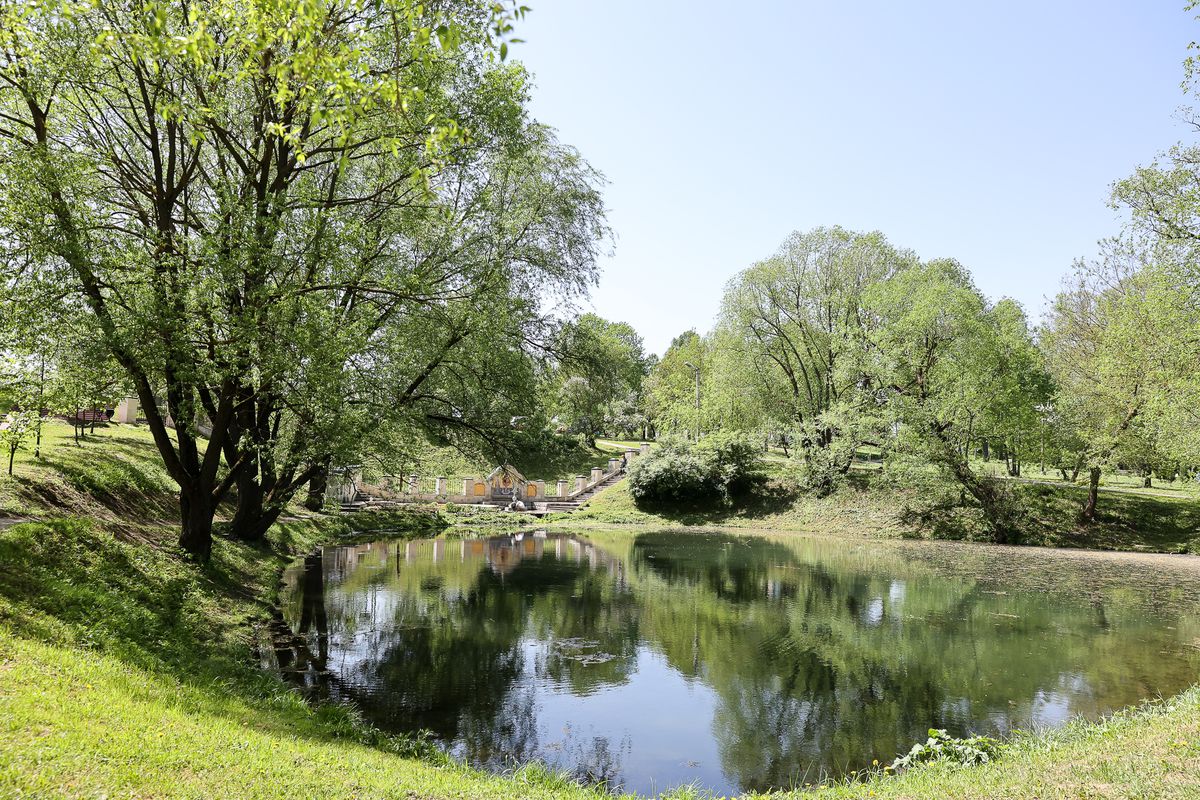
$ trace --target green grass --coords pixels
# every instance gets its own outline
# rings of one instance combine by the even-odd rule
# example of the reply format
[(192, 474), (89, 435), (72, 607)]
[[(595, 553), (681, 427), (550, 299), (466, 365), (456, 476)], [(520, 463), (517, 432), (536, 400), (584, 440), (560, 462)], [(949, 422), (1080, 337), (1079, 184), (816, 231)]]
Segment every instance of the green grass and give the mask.
[[(874, 537), (986, 539), (979, 518), (967, 509), (957, 511), (935, 526), (919, 520), (909, 509), (921, 505), (921, 492), (878, 486), (865, 475), (856, 474), (847, 486), (827, 497), (817, 497), (792, 490), (779, 480), (770, 481), (765, 488), (728, 506), (685, 506), (639, 507), (632, 498), (627, 481), (621, 481), (592, 500), (588, 506), (573, 515), (554, 518), (553, 522), (572, 525), (702, 526), (724, 528), (746, 528)], [(1118, 491), (1101, 491), (1096, 522), (1085, 526), (1078, 517), (1087, 489), (1069, 484), (1052, 485), (1013, 482), (1012, 487), (1029, 512), (1024, 544), (1042, 546), (1171, 553), (1200, 553), (1200, 502), (1185, 498), (1173, 498)]]
[[(1200, 483), (1184, 478), (1173, 480), (1152, 479), (1151, 487), (1144, 487), (1144, 476), (1132, 474), (1122, 470), (1107, 469), (1102, 472), (1100, 486), (1102, 491), (1130, 493), (1137, 495), (1200, 500)], [(1065, 481), (1060, 472), (1053, 470), (1042, 471), (1038, 465), (1024, 464), (1021, 477), (1015, 478), (1008, 475), (1004, 461), (984, 461), (972, 459), (971, 466), (980, 474), (1018, 482), (1029, 482), (1084, 486), (1088, 479), (1086, 471), (1081, 471), (1074, 482)]]
[(607, 468), (607, 463), (610, 458), (618, 457), (626, 448), (626, 443), (603, 439), (597, 440), (595, 448), (566, 437), (559, 437), (560, 447), (545, 446), (530, 452), (513, 456), (513, 465), (531, 480), (543, 479), (549, 484), (561, 479), (570, 480), (579, 475), (587, 475), (593, 467)]
[(1200, 502), (1190, 497), (1165, 497), (1134, 491), (1102, 490), (1098, 497), (1096, 522), (1089, 525), (1080, 523), (1078, 513), (1086, 495), (1086, 488), (1070, 485), (1017, 484), (1015, 488), (1034, 518), (1034, 532), (1028, 543), (1049, 546), (1131, 551), (1175, 553), (1200, 553)]
[[(275, 677), (259, 669), (253, 652), (263, 622), (272, 611), (279, 573), (295, 554), (346, 532), (343, 518), (317, 515), (277, 525), (266, 542), (254, 547), (220, 538), (210, 565), (198, 566), (179, 559), (171, 527), (154, 521), (173, 494), (142, 431), (116, 428), (76, 449), (59, 440), (40, 464), (23, 459), (19, 481), (0, 480), (8, 508), (39, 520), (0, 531), (0, 798), (182, 797), (407, 798), (598, 798), (606, 796), (536, 767), (494, 777), (430, 756), (411, 741), (369, 730), (345, 707), (310, 707)], [(1020, 735), (996, 763), (972, 769), (933, 764), (894, 777), (879, 770), (856, 781), (785, 795), (828, 798), (1187, 798), (1200, 796), (1200, 688), (1169, 701), (1043, 735)], [(634, 507), (624, 483), (602, 494), (570, 523), (608, 524), (617, 521), (674, 526), (687, 523), (879, 536), (895, 535), (900, 500), (863, 484), (820, 500), (767, 492), (739, 508), (648, 513)], [(1194, 530), (1195, 508), (1187, 502), (1114, 493), (1102, 496), (1102, 530), (1115, 537), (1139, 524), (1157, 525), (1164, 548)], [(1063, 517), (1059, 504), (1077, 501), (1077, 488), (1033, 486), (1049, 517)], [(367, 525), (390, 530), (412, 525), (414, 517), (375, 514)], [(1105, 539), (1099, 532), (1094, 546), (1146, 544), (1142, 539)], [(677, 798), (704, 796), (685, 788), (674, 793)], [(140, 501), (151, 511), (131, 518)]]
[(48, 421), (43, 427), (41, 458), (34, 458), (32, 441), (17, 453), (13, 476), (0, 475), (0, 516), (31, 517), (72, 514), (103, 519), (113, 523), (152, 519), (172, 519), (178, 514), (175, 504), (176, 487), (163, 466), (149, 431), (144, 427), (120, 425), (101, 426), (75, 444), (71, 425), (57, 421)]
[[(641, 443), (602, 439), (596, 441), (596, 447), (590, 447), (573, 437), (549, 436), (542, 438), (530, 437), (531, 446), (525, 451), (511, 456), (511, 463), (530, 480), (544, 480), (551, 487), (560, 479), (571, 481), (578, 475), (587, 475), (593, 467), (606, 468), (609, 459), (620, 455), (627, 449), (636, 449)], [(424, 448), (401, 466), (400, 475), (417, 474), (424, 489), (432, 491), (434, 478), (441, 476), (447, 477), (452, 492), (466, 480), (485, 476), (497, 465), (486, 460), (467, 456), (453, 448), (429, 446)]]
[(881, 536), (894, 535), (902, 526), (895, 497), (853, 486), (823, 499), (794, 492), (777, 483), (770, 483), (763, 489), (728, 506), (660, 506), (647, 509), (637, 505), (630, 494), (628, 480), (622, 480), (597, 496), (581, 511), (555, 519), (565, 524), (636, 525), (664, 527), (693, 526)]

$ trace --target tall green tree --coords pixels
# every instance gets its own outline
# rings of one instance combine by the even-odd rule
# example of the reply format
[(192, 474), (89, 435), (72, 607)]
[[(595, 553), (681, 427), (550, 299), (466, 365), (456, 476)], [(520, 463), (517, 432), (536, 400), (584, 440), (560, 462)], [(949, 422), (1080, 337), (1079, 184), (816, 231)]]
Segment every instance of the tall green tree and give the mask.
[(648, 368), (641, 336), (628, 323), (608, 321), (590, 312), (562, 325), (555, 344), (555, 365), (550, 377), (550, 385), (555, 395), (551, 402), (570, 431), (583, 434), (593, 445), (597, 436), (605, 433), (606, 424), (613, 419), (612, 409), (640, 392)]
[(865, 362), (872, 386), (898, 439), (897, 445), (949, 474), (980, 507), (993, 539), (1002, 543), (1014, 541), (1020, 536), (1023, 512), (1000, 482), (975, 472), (962, 445), (974, 415), (1022, 414), (1016, 406), (1035, 406), (1041, 398), (1024, 388), (1032, 350), (1027, 327), (1011, 303), (990, 309), (962, 266), (951, 260), (936, 260), (903, 271), (869, 288), (866, 304), (870, 318)]
[(863, 234), (836, 227), (792, 234), (774, 257), (741, 272), (727, 287), (721, 312), (722, 341), (731, 352), (724, 362), (741, 366), (740, 379), (757, 398), (758, 412), (776, 425), (793, 429), (810, 483), (820, 491), (830, 491), (837, 475), (847, 471), (862, 432), (849, 423), (859, 417), (868, 400), (858, 357), (864, 339), (864, 297), (869, 288), (907, 268), (913, 258), (892, 248), (879, 232)]
[[(1179, 291), (1170, 274), (1154, 266), (1154, 252), (1141, 241), (1127, 237), (1103, 241), (1100, 258), (1079, 261), (1065, 288), (1057, 297), (1042, 338), (1047, 361), (1058, 388), (1057, 405), (1084, 443), (1090, 488), (1080, 516), (1087, 522), (1095, 518), (1101, 472), (1125, 461), (1147, 462), (1154, 447), (1153, 434), (1173, 415), (1149, 413), (1174, 406), (1171, 385), (1186, 384), (1191, 378), (1179, 374), (1180, 358), (1186, 366), (1189, 334), (1180, 330)], [(1160, 439), (1165, 448), (1186, 454), (1188, 438), (1172, 444), (1169, 434)]]
[[(597, 205), (593, 174), (578, 159), (543, 139), (537, 149), (565, 171), (562, 193), (529, 197), (509, 191), (515, 171), (494, 164), (526, 155), (521, 71), (499, 65), (494, 56), (520, 8), (469, 0), (436, 7), (399, 0), (331, 2), (85, 2), (0, 4), (0, 147), (3, 229), (30, 261), (18, 291), (24, 308), (86, 321), (129, 376), (168, 471), (180, 486), (181, 546), (194, 557), (208, 557), (215, 506), (238, 484), (242, 497), (266, 496), (249, 508), (260, 522), (276, 486), (281, 500), (323, 467), (330, 453), (372, 417), (330, 401), (353, 396), (345, 377), (388, 356), (372, 352), (382, 326), (419, 308), (434, 316), (489, 269), (511, 276), (518, 264), (532, 266), (524, 281), (576, 287), (590, 278)], [(505, 241), (519, 253), (463, 262), (455, 254), (497, 246), (489, 236), (460, 238), (456, 218), (482, 206), (515, 226), (532, 216), (535, 238)], [(544, 188), (557, 178), (538, 155), (532, 160)], [(547, 248), (567, 256), (549, 267), (539, 257)], [(422, 367), (404, 385), (422, 385)], [(457, 331), (439, 343), (453, 349)], [(444, 418), (458, 418), (449, 403)]]
[[(711, 345), (694, 330), (688, 330), (675, 337), (653, 369), (646, 381), (645, 399), (647, 416), (657, 432), (690, 433), (693, 438), (704, 428), (703, 399), (706, 395), (703, 388), (712, 375), (710, 360)], [(701, 403), (697, 405), (697, 372), (700, 377), (701, 390), (700, 395)]]

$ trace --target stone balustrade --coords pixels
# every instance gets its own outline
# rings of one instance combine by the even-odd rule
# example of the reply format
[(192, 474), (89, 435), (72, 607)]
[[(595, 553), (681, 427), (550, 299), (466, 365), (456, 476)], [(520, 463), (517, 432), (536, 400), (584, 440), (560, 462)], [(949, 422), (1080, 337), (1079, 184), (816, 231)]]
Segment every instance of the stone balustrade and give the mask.
[[(505, 498), (494, 496), (492, 483), (486, 478), (468, 478), (453, 487), (461, 492), (451, 494), (450, 480), (445, 476), (423, 479), (416, 472), (403, 476), (385, 476), (370, 484), (364, 482), (357, 473), (354, 479), (356, 491), (380, 500), (398, 502), (450, 502), (458, 504), (494, 503)], [(627, 448), (618, 456), (610, 458), (605, 465), (591, 468), (589, 473), (576, 476), (573, 480), (559, 479), (554, 482), (554, 494), (548, 494), (546, 480), (530, 480), (512, 488), (512, 497), (527, 503), (555, 499), (565, 500), (583, 493), (615, 474), (629, 468), (636, 459), (649, 453), (649, 443), (642, 443), (637, 449)], [(344, 486), (340, 494), (347, 495)]]

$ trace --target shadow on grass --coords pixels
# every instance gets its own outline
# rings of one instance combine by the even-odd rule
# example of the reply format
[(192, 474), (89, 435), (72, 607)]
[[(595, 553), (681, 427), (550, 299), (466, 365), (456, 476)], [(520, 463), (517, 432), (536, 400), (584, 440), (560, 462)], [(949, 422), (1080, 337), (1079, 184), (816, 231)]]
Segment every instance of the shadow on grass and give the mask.
[(278, 524), (267, 541), (254, 546), (222, 541), (214, 550), (212, 562), (202, 567), (185, 561), (173, 545), (175, 530), (158, 527), (155, 540), (130, 543), (86, 520), (75, 518), (20, 524), (0, 532), (0, 622), (20, 636), (66, 647), (98, 650), (146, 672), (166, 678), (187, 690), (189, 707), (198, 712), (225, 715), (241, 721), (252, 715), (255, 724), (287, 735), (341, 736), (378, 744), (380, 734), (352, 724), (348, 709), (310, 711), (278, 678), (260, 669), (254, 656), (255, 630), (272, 612), (278, 574), (299, 548), (309, 548), (343, 530), (335, 517), (327, 523), (297, 522)]
[(1027, 485), (1019, 488), (1020, 495), (1037, 522), (1044, 541), (1030, 543), (1114, 550), (1147, 551), (1170, 553), (1200, 552), (1200, 504), (1190, 500), (1102, 491), (1099, 496), (1096, 521), (1088, 526), (1080, 522), (1080, 512), (1087, 490), (1076, 486)]
[(587, 475), (593, 467), (606, 467), (608, 459), (618, 455), (615, 451), (605, 451), (587, 446), (575, 438), (555, 435), (546, 437), (529, 437), (529, 445), (509, 455), (513, 465), (527, 477), (532, 480), (542, 479), (548, 482), (560, 479), (570, 480), (579, 475)]
[(793, 507), (802, 495), (796, 490), (781, 484), (768, 484), (736, 497), (727, 506), (716, 502), (657, 502), (635, 501), (634, 506), (639, 511), (654, 514), (672, 522), (687, 526), (720, 525), (736, 519), (741, 520), (761, 519), (786, 512)]
[(28, 508), (85, 513), (96, 510), (96, 502), (119, 517), (138, 520), (172, 518), (177, 516), (177, 488), (162, 466), (161, 457), (152, 442), (119, 435), (82, 438), (77, 446), (69, 440), (59, 440), (52, 446), (44, 447), (42, 457), (29, 462), (33, 467), (27, 474), (14, 477), (17, 499)]

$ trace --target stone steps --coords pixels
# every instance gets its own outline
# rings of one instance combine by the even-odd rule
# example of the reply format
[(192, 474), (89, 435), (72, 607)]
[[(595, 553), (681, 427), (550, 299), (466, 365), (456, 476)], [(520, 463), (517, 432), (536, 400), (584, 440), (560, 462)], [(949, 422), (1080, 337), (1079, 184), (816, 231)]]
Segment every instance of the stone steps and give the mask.
[[(625, 477), (623, 470), (606, 477), (593, 487), (574, 497), (567, 499), (548, 499), (534, 503), (533, 507), (522, 513), (540, 516), (550, 513), (571, 513), (581, 508), (597, 495)], [(352, 502), (342, 504), (340, 510), (350, 512), (358, 511), (370, 507), (400, 507), (406, 505), (403, 501), (386, 500), (364, 493), (359, 493)], [(503, 506), (492, 503), (479, 503), (463, 507), (476, 511), (499, 511)]]

